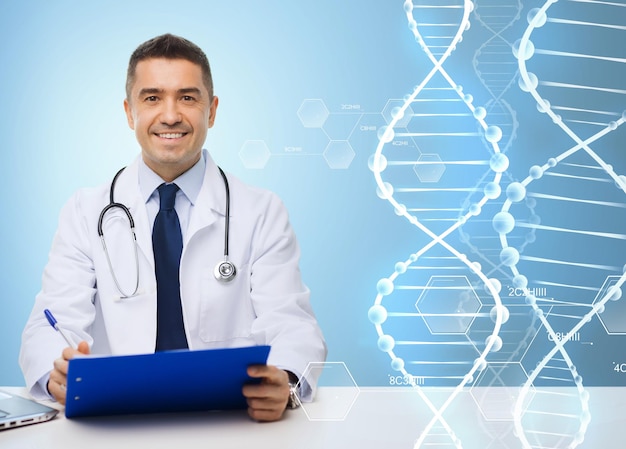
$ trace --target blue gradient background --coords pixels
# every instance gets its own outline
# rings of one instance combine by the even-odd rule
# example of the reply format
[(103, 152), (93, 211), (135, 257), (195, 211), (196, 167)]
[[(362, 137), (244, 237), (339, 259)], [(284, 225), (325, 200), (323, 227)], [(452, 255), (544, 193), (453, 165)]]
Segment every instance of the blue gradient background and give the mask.
[[(312, 302), (329, 344), (329, 361), (344, 361), (359, 385), (388, 385), (389, 358), (376, 347), (377, 334), (366, 316), (376, 293), (376, 282), (387, 275), (400, 256), (404, 238), (423, 244), (413, 228), (391, 212), (388, 205), (376, 196), (376, 185), (366, 162), (376, 147), (375, 133), (355, 132), (350, 140), (356, 154), (348, 170), (331, 170), (321, 155), (329, 139), (321, 130), (303, 127), (296, 113), (305, 98), (322, 98), (337, 124), (337, 139), (346, 138), (354, 117), (342, 115), (342, 104), (360, 105), (361, 124), (377, 126), (384, 124), (381, 113), (388, 99), (404, 97), (431, 67), (407, 28), (402, 2), (344, 0), (339, 2), (227, 1), (30, 1), (0, 3), (0, 58), (2, 117), (4, 188), (0, 193), (3, 209), (0, 231), (2, 253), (0, 335), (0, 385), (23, 385), (17, 361), (21, 332), (35, 298), (61, 206), (77, 188), (109, 181), (118, 168), (128, 163), (139, 151), (132, 132), (127, 126), (122, 106), (126, 66), (129, 55), (140, 42), (167, 31), (187, 37), (205, 50), (212, 64), (216, 93), (221, 98), (216, 124), (210, 132), (206, 146), (220, 165), (248, 182), (271, 189), (284, 199), (302, 247), (302, 272), (312, 292)], [(517, 140), (518, 151), (510, 154), (513, 176), (526, 177), (529, 163), (538, 159), (549, 124), (525, 93), (513, 88), (506, 100), (517, 110), (524, 127)], [(598, 323), (592, 323), (595, 348), (587, 369), (581, 368), (588, 385), (625, 384), (626, 374), (617, 377), (610, 368), (613, 355), (622, 353), (623, 337), (607, 337)], [(466, 67), (471, 66), (471, 52), (485, 37), (478, 28), (470, 30), (448, 67), (479, 103), (490, 99)], [(264, 170), (246, 169), (237, 153), (246, 140), (264, 140), (273, 153)], [(625, 164), (618, 137), (611, 136), (604, 145), (613, 165)], [(281, 152), (285, 146), (302, 147), (302, 155), (291, 157)], [(524, 11), (538, 5), (526, 1)]]
[[(384, 245), (370, 232), (353, 240), (346, 231), (355, 224), (375, 229), (377, 213), (358, 206), (361, 194), (366, 193), (366, 203), (375, 198), (373, 181), (365, 165), (372, 148), (360, 148), (350, 171), (330, 171), (321, 156), (271, 160), (265, 170), (245, 170), (237, 152), (247, 139), (263, 139), (270, 145), (298, 145), (319, 153), (324, 149), (308, 143), (316, 140), (325, 145), (318, 130), (303, 129), (296, 113), (304, 97), (325, 97), (330, 108), (345, 102), (357, 102), (374, 111), (383, 107), (386, 97), (400, 93), (381, 77), (379, 69), (389, 58), (385, 48), (400, 45), (407, 39), (402, 8), (391, 8), (384, 1), (365, 8), (362, 2), (288, 2), (276, 1), (182, 1), (174, 3), (158, 1), (43, 1), (1, 2), (0, 7), (0, 49), (2, 117), (4, 184), (9, 187), (2, 190), (3, 218), (1, 222), (2, 250), (0, 336), (0, 385), (24, 384), (17, 362), (21, 332), (40, 286), (40, 280), (62, 205), (77, 188), (107, 182), (119, 167), (125, 165), (138, 154), (138, 146), (123, 114), (124, 83), (128, 57), (138, 44), (165, 31), (183, 35), (201, 46), (209, 57), (220, 102), (216, 123), (205, 144), (219, 164), (248, 182), (275, 190), (286, 202), (303, 250), (302, 269), (313, 294), (312, 300), (330, 344), (329, 360), (346, 360), (349, 353), (378, 350), (371, 346), (372, 330), (366, 318), (379, 257), (384, 255)], [(375, 208), (383, 209), (385, 205), (374, 200)], [(371, 257), (374, 263), (361, 265)]]

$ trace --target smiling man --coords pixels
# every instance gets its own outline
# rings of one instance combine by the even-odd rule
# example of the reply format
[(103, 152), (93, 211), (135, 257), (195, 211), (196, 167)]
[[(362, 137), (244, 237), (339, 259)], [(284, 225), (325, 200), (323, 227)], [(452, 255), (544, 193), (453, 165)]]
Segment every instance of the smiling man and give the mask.
[[(218, 106), (207, 57), (199, 47), (183, 38), (168, 34), (147, 41), (136, 49), (129, 62), (124, 105), (128, 123), (141, 147), (141, 155), (106, 185), (77, 192), (63, 208), (40, 291), (23, 334), (20, 362), (28, 387), (35, 398), (53, 398), (64, 404), (68, 361), (79, 353), (134, 354), (177, 349), (201, 349), (261, 345), (272, 346), (267, 365), (249, 367), (248, 375), (262, 379), (259, 384), (244, 386), (243, 393), (248, 401), (248, 414), (257, 421), (279, 420), (286, 408), (312, 398), (317, 379), (303, 376), (309, 363), (325, 361), (326, 346), (310, 304), (308, 288), (302, 283), (299, 267), (299, 248), (282, 202), (273, 193), (249, 186), (222, 171), (203, 148), (209, 128), (213, 127)], [(45, 320), (43, 310), (50, 309), (78, 349), (67, 347)], [(137, 244), (135, 256), (128, 230), (131, 219), (134, 223)]]
[(203, 82), (202, 68), (191, 61), (180, 59), (151, 58), (139, 61), (130, 77), (132, 81), (127, 88), (127, 99), (123, 102), (129, 125), (135, 132), (142, 151), (142, 157), (147, 166), (157, 173), (166, 181), (170, 182), (193, 166), (201, 158), (201, 150), (207, 135), (207, 129), (213, 126), (219, 99), (212, 94), (212, 86)]

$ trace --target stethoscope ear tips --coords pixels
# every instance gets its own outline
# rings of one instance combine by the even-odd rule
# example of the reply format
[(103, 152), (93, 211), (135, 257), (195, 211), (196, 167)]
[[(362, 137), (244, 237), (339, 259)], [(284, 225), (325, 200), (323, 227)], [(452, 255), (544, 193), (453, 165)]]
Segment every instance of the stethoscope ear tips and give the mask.
[(227, 260), (224, 260), (216, 265), (214, 272), (215, 277), (218, 281), (227, 282), (231, 281), (235, 277), (236, 273), (236, 269), (233, 263)]

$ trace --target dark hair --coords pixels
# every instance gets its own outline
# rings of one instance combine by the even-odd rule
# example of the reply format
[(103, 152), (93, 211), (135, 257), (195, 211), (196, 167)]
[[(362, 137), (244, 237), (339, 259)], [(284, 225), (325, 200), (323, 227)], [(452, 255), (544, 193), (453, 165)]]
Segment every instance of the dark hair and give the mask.
[(207, 57), (201, 48), (190, 41), (184, 38), (170, 34), (165, 34), (153, 38), (141, 44), (131, 55), (127, 71), (126, 88), (127, 99), (130, 99), (130, 95), (135, 78), (136, 66), (140, 61), (152, 58), (183, 59), (191, 62), (197, 65), (202, 69), (203, 81), (209, 93), (209, 98), (213, 99), (213, 84), (209, 62)]

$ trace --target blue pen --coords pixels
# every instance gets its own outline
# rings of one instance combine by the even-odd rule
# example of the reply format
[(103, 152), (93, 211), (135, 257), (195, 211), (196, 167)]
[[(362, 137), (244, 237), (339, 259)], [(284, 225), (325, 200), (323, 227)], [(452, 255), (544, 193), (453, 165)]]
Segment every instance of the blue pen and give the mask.
[(46, 309), (45, 308), (44, 313), (48, 321), (53, 328), (60, 333), (69, 346), (75, 349), (76, 349), (76, 347), (71, 341), (62, 329), (58, 326), (58, 322), (57, 321), (53, 315), (50, 310)]

